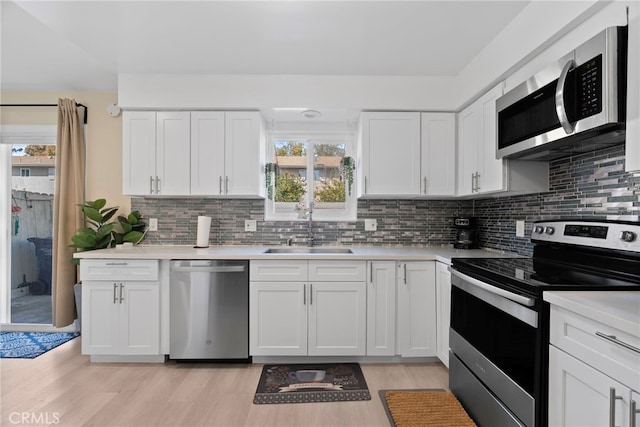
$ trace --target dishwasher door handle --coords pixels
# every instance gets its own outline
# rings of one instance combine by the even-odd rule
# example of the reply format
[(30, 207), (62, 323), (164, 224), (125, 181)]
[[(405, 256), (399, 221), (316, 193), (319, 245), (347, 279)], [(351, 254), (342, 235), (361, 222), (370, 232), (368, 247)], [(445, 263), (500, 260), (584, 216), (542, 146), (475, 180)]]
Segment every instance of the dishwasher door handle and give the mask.
[(182, 267), (172, 266), (170, 271), (177, 272), (197, 272), (220, 273), (241, 273), (245, 272), (245, 266), (208, 266), (186, 267)]

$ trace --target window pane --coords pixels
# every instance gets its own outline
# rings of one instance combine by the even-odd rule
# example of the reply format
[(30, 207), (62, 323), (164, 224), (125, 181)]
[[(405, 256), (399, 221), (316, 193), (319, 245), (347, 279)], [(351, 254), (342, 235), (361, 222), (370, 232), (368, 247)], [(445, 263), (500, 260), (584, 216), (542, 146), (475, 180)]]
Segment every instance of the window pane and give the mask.
[(55, 145), (12, 145), (11, 212), (11, 323), (52, 324), (51, 305), (52, 241), (52, 228), (54, 180), (50, 177), (55, 168)]
[(344, 178), (341, 166), (342, 159), (345, 155), (346, 147), (345, 143), (316, 143), (315, 146), (313, 169), (314, 183), (314, 206), (318, 209), (343, 209), (346, 199)]
[(276, 177), (275, 184), (274, 201), (277, 203), (304, 203), (307, 190), (307, 142), (296, 140), (275, 140), (274, 145), (276, 156), (276, 162), (278, 166), (278, 173)]

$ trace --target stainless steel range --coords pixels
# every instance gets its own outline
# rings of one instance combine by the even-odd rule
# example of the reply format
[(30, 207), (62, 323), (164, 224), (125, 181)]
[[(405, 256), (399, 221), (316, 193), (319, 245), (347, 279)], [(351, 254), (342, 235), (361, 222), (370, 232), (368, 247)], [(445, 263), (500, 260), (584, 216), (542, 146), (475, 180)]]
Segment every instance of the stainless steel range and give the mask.
[(640, 290), (640, 222), (616, 221), (597, 221), (580, 219), (539, 222), (534, 224), (531, 240), (535, 244), (533, 258), (453, 259), (450, 269), (452, 276), (452, 296), (450, 342), (450, 388), (479, 426), (547, 426), (549, 306), (543, 300), (543, 292), (551, 290)]

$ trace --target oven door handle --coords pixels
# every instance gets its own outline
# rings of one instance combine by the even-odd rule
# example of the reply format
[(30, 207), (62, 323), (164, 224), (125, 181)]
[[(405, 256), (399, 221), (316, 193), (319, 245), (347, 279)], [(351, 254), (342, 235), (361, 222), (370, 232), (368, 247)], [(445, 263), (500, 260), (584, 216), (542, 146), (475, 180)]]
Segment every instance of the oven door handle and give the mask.
[(449, 271), (455, 276), (473, 285), (492, 293), (526, 306), (531, 307), (535, 305), (535, 300), (532, 298), (516, 294), (488, 284), (469, 276), (450, 267)]

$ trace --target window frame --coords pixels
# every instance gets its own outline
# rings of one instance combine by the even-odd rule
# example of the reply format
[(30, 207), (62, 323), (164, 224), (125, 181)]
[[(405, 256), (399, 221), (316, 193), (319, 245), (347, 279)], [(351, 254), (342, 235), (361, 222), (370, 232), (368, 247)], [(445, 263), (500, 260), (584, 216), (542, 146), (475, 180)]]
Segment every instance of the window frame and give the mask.
[[(315, 145), (332, 144), (345, 144), (345, 156), (353, 157), (354, 147), (354, 134), (349, 132), (300, 132), (273, 131), (267, 133), (267, 158), (274, 163), (276, 159), (274, 141), (279, 140), (304, 140), (307, 144), (307, 163), (306, 168), (307, 190), (305, 197), (307, 208), (313, 197), (313, 190), (315, 181), (314, 170), (314, 157)], [(312, 216), (313, 220), (333, 222), (346, 221), (357, 221), (356, 177), (354, 173), (354, 181), (351, 187), (351, 195), (346, 189), (345, 194), (344, 209), (319, 208), (313, 209)], [(265, 221), (308, 221), (308, 217), (302, 218), (288, 206), (294, 207), (295, 202), (283, 202), (277, 203), (265, 196)]]

